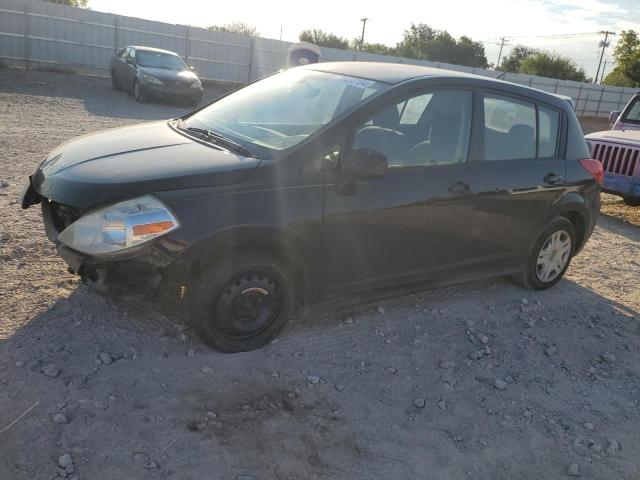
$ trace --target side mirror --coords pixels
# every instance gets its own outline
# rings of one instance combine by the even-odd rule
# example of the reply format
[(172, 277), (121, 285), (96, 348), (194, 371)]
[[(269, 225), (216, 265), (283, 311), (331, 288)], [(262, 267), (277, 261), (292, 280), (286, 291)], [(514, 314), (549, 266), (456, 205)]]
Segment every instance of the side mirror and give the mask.
[(191, 65), (189, 66), (188, 67), (190, 71), (195, 71), (195, 67)]
[(612, 111), (609, 116), (609, 122), (611, 126), (617, 121), (621, 113), (620, 111)]
[(343, 160), (341, 169), (342, 173), (345, 177), (353, 179), (374, 180), (383, 178), (387, 174), (388, 164), (386, 156), (380, 152), (368, 149), (357, 149), (349, 152)]
[(126, 58), (126, 62), (128, 65), (135, 66), (135, 60), (131, 58)]
[(344, 158), (341, 165), (339, 178), (337, 186), (338, 193), (342, 195), (351, 195), (356, 192), (356, 180), (372, 180), (381, 179), (386, 175), (388, 167), (388, 162), (385, 155), (377, 151), (366, 149), (357, 149), (349, 152)]

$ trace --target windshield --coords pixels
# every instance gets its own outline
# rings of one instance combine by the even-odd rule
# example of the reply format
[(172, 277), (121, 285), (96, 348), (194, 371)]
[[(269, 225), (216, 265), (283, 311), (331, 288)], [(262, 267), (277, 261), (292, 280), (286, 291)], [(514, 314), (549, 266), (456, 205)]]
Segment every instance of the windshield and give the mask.
[(158, 52), (146, 51), (137, 51), (137, 62), (139, 66), (174, 70), (180, 71), (188, 69), (181, 58), (177, 56)]
[(341, 114), (351, 109), (366, 98), (387, 89), (388, 85), (370, 80), (303, 69), (293, 69), (266, 78), (250, 85), (218, 101), (191, 116), (184, 122), (185, 126), (207, 129), (219, 132), (240, 143), (245, 143), (273, 150), (283, 150), (299, 143)]
[(626, 110), (622, 122), (625, 123), (640, 124), (640, 96), (637, 96), (629, 105)]

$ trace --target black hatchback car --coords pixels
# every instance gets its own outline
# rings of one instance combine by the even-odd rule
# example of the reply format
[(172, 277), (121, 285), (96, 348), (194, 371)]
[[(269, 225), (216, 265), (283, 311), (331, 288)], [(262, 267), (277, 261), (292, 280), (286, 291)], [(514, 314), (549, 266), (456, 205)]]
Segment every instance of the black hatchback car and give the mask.
[(72, 270), (97, 287), (126, 291), (170, 281), (181, 287), (194, 326), (210, 347), (229, 352), (254, 349), (272, 340), (283, 327), (297, 304), (324, 306), (414, 291), (425, 286), (498, 275), (510, 275), (527, 288), (542, 289), (557, 283), (593, 231), (598, 215), (602, 165), (591, 158), (575, 113), (566, 101), (541, 91), (481, 77), (409, 65), (340, 62), (298, 67), (257, 81), (181, 118), (115, 129), (75, 139), (55, 149), (33, 173), (21, 199), (24, 208), (41, 203), (46, 233)]
[(133, 93), (134, 98), (139, 102), (143, 102), (150, 98), (160, 98), (181, 100), (195, 106), (202, 100), (203, 92), (201, 81), (176, 53), (166, 50), (140, 46), (129, 46), (123, 48), (111, 58), (110, 73), (114, 90), (127, 90)]

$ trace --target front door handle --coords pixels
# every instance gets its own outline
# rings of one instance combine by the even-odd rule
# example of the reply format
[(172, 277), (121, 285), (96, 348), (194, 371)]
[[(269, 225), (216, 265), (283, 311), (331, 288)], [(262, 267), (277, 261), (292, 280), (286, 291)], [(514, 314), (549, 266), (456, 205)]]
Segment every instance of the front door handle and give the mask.
[(562, 176), (561, 176), (555, 172), (550, 172), (543, 179), (546, 184), (553, 185), (561, 182), (562, 180)]
[(470, 185), (460, 181), (456, 181), (449, 186), (448, 191), (453, 194), (457, 195), (461, 195), (467, 193), (471, 190), (471, 186)]

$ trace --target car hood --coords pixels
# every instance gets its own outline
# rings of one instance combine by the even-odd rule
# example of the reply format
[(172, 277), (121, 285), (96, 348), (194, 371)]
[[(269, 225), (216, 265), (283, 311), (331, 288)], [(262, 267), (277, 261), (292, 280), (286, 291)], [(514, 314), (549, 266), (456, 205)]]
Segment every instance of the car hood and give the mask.
[(173, 130), (166, 122), (162, 121), (109, 130), (77, 138), (56, 148), (32, 175), (31, 184), (35, 191), (47, 199), (78, 208), (86, 208), (109, 201), (161, 191), (232, 184), (242, 181), (261, 163), (259, 159), (241, 156), (194, 141)]
[(198, 79), (197, 75), (193, 72), (189, 70), (175, 71), (177, 70), (155, 68), (149, 67), (139, 67), (142, 73), (145, 73), (157, 78), (162, 81), (181, 81), (186, 84), (190, 84)]
[(601, 141), (615, 143), (621, 143), (636, 146), (640, 146), (640, 130), (608, 130), (606, 131), (595, 132), (585, 136), (586, 140), (597, 141)]

